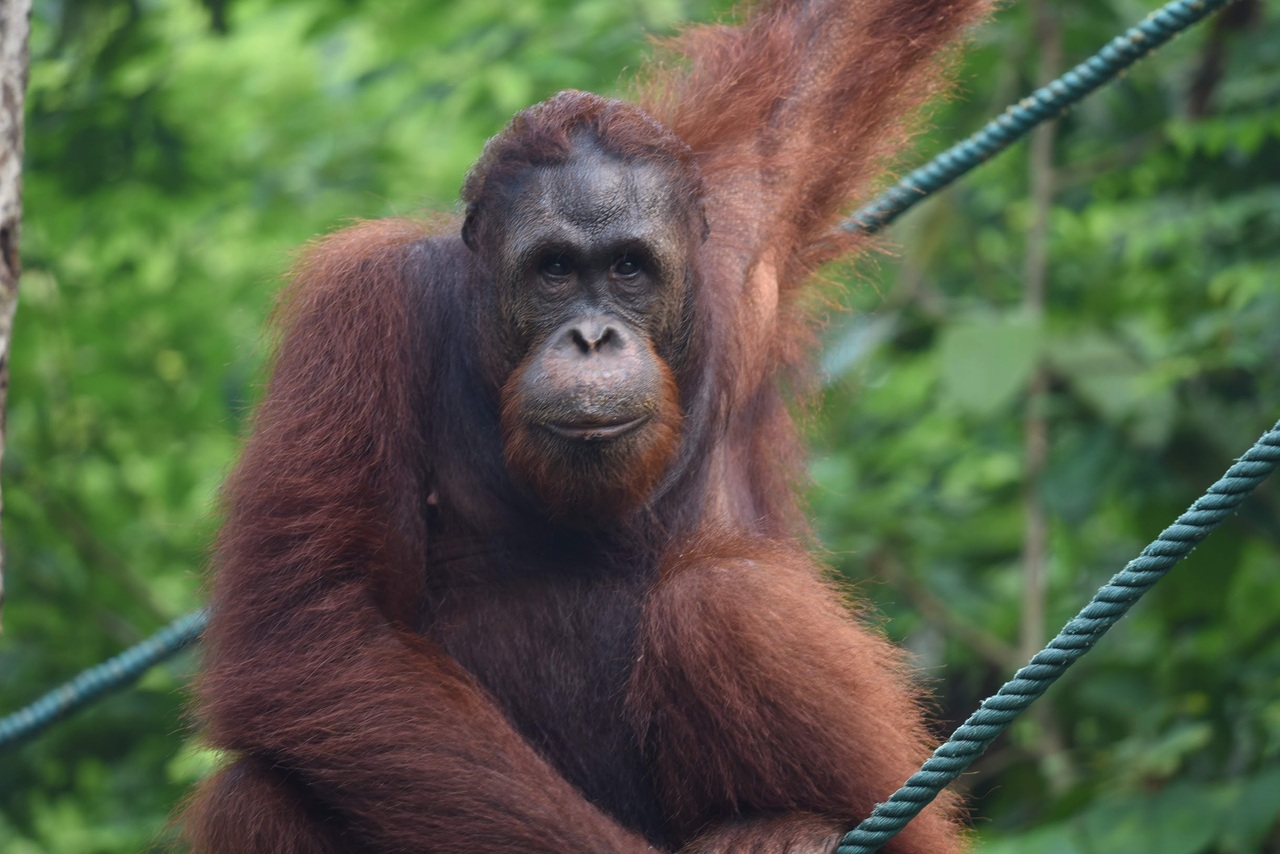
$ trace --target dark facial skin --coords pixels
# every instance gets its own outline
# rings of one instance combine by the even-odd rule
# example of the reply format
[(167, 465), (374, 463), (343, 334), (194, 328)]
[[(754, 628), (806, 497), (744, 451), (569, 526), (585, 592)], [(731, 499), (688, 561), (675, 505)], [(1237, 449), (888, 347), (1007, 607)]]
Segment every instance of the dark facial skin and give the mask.
[(501, 205), (489, 205), (490, 216), (502, 218), (486, 227), (488, 260), (497, 287), (503, 346), (514, 366), (502, 390), (504, 452), (509, 468), (530, 486), (551, 515), (599, 519), (625, 513), (644, 501), (665, 470), (678, 442), (680, 417), (678, 396), (670, 365), (686, 344), (687, 303), (695, 229), (690, 227), (690, 200), (679, 198), (662, 166), (644, 163), (626, 163), (585, 144), (565, 165), (531, 170)]
[(626, 163), (586, 146), (579, 156), (560, 166), (531, 171), (517, 191), (490, 215), (502, 218), (493, 229), (490, 262), (500, 290), (500, 305), (524, 349), (547, 337), (553, 324), (594, 313), (610, 313), (656, 342), (670, 341), (680, 322), (692, 243), (687, 212), (688, 200), (677, 198), (663, 169), (650, 163)]

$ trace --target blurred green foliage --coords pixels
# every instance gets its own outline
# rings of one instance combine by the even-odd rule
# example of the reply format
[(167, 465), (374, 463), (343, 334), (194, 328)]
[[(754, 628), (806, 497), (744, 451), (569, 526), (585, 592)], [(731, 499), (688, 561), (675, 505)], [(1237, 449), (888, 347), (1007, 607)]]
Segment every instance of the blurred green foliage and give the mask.
[[(9, 601), (0, 642), (0, 713), (132, 643), (200, 602), (205, 549), (215, 527), (217, 485), (230, 464), (258, 378), (262, 325), (279, 277), (297, 245), (352, 218), (451, 209), (465, 168), (512, 111), (567, 86), (613, 92), (642, 55), (646, 35), (722, 12), (722, 0), (371, 2), (331, 0), (35, 0), (23, 241), (25, 273), (15, 336), (5, 486)], [(1032, 211), (1023, 145), (905, 217), (837, 299), (853, 311), (830, 315), (822, 406), (814, 419), (813, 516), (831, 561), (885, 612), (887, 630), (915, 650), (947, 723), (961, 719), (1016, 666), (1022, 604), (1027, 412), (1044, 415), (1050, 446), (1044, 475), (1031, 483), (1049, 526), (1047, 618), (1050, 633), (1280, 415), (1280, 24), (1258, 0), (1244, 0), (1240, 10), (1203, 25), (1060, 122), (1048, 234), (1048, 302), (1042, 318), (1024, 311), (1024, 263)], [(987, 852), (1219, 854), (1280, 849), (1280, 487), (1270, 483), (1166, 581), (964, 779)], [(195, 665), (187, 655), (0, 760), (0, 851), (19, 853), (135, 852), (164, 837), (166, 815), (208, 763), (181, 718), (182, 687)], [(962, 71), (963, 96), (938, 108), (912, 164), (973, 128), (1033, 85), (1037, 54), (1026, 5), (1011, 5), (980, 33)], [(1152, 7), (1132, 0), (1056, 3), (1065, 57), (1078, 61)], [(1027, 394), (1039, 370), (1046, 392)]]

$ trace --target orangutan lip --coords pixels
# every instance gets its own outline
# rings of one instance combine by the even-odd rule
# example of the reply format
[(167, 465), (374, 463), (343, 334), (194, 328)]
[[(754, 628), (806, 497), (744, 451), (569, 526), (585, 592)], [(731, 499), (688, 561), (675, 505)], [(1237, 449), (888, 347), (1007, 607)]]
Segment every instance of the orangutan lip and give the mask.
[(581, 422), (579, 423), (545, 424), (546, 429), (564, 438), (585, 441), (597, 441), (618, 438), (640, 427), (650, 418), (647, 414), (628, 421), (612, 423)]

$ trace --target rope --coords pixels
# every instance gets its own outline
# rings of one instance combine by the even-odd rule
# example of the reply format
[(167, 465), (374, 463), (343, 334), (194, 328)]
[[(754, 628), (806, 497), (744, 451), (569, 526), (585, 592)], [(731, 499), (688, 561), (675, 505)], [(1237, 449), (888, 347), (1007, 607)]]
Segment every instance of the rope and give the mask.
[(1008, 725), (1099, 640), (1155, 583), (1205, 538), (1280, 464), (1280, 425), (1279, 421), (1181, 516), (1095, 594), (1093, 598), (1044, 649), (978, 708), (907, 782), (885, 802), (876, 806), (870, 816), (842, 839), (836, 854), (873, 854), (906, 826), (941, 790), (964, 771)]
[(1234, 0), (1173, 0), (1110, 42), (1095, 55), (1013, 105), (970, 137), (952, 146), (925, 165), (913, 171), (870, 203), (852, 214), (841, 226), (843, 230), (876, 233), (918, 202), (945, 187), (964, 174), (1004, 150), (1040, 123), (1057, 115), (1105, 84), (1183, 31)]
[(177, 619), (145, 640), (117, 655), (83, 672), (68, 682), (46, 694), (31, 704), (0, 719), (0, 751), (33, 737), (46, 727), (64, 718), (102, 696), (131, 684), (151, 667), (173, 656), (194, 642), (204, 630), (208, 617), (207, 609), (201, 608)]

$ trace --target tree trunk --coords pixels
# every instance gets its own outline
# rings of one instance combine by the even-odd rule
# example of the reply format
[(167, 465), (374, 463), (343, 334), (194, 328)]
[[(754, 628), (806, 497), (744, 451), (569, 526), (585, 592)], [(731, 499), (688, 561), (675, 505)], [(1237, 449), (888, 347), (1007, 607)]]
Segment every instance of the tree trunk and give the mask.
[[(31, 0), (0, 0), (0, 456), (3, 451), (5, 435), (4, 414), (7, 400), (10, 340), (19, 281), (19, 230), (21, 218), (21, 178), (22, 172), (24, 103), (28, 72), (28, 41)], [(4, 600), (4, 560), (0, 551), (0, 607)]]

